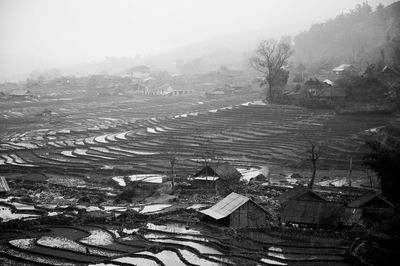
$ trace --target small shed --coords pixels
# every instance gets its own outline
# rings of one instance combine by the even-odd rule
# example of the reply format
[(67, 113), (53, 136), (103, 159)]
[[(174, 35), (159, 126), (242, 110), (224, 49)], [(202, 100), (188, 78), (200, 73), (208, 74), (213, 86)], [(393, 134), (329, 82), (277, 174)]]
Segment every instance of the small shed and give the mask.
[(267, 218), (271, 216), (269, 212), (249, 198), (239, 194), (233, 192), (210, 208), (199, 212), (206, 215), (206, 220), (209, 220), (219, 225), (238, 228), (262, 226), (266, 224)]
[(357, 68), (355, 67), (351, 64), (342, 64), (336, 67), (332, 70), (336, 75), (342, 75), (346, 74), (353, 75), (357, 75), (358, 73)]
[(1, 176), (0, 177), (0, 195), (3, 194), (5, 194), (10, 191), (10, 189), (6, 180), (5, 177)]
[(293, 200), (289, 200), (286, 206), (281, 214), (281, 221), (285, 223), (308, 225), (321, 226), (335, 226), (340, 224), (342, 220), (342, 216), (345, 210), (345, 205), (341, 203), (337, 202), (319, 201), (309, 201)]
[(194, 176), (194, 185), (201, 187), (211, 187), (215, 188), (220, 185), (224, 183), (233, 182), (238, 182), (243, 175), (235, 168), (231, 165), (226, 163), (225, 164), (213, 165), (209, 165), (204, 167), (198, 172)]
[(285, 192), (278, 197), (277, 198), (280, 203), (283, 204), (290, 200), (315, 201), (320, 202), (326, 202), (327, 200), (322, 197), (315, 192), (307, 186), (299, 185), (295, 187)]
[(364, 215), (366, 216), (385, 217), (393, 215), (397, 212), (397, 208), (391, 203), (387, 200), (381, 195), (373, 191), (371, 191), (362, 195), (358, 198), (349, 204), (349, 207), (354, 208), (360, 208), (364, 210)]

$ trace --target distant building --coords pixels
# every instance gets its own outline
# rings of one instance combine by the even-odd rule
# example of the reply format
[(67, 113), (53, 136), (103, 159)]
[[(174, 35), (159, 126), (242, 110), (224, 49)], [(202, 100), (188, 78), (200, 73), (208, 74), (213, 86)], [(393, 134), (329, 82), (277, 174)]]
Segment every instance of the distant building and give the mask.
[(181, 95), (190, 94), (194, 91), (190, 90), (177, 90), (170, 86), (170, 84), (166, 83), (156, 88), (156, 89), (149, 90), (144, 94), (150, 95), (169, 96), (174, 96)]
[(218, 189), (218, 186), (223, 186), (225, 183), (238, 182), (242, 176), (240, 172), (230, 164), (224, 163), (226, 164), (213, 165), (209, 165), (204, 167), (198, 172), (194, 176), (194, 185), (198, 187), (203, 187), (210, 188), (210, 187)]
[(0, 195), (5, 194), (10, 191), (10, 189), (6, 180), (5, 177), (1, 176), (0, 177)]
[(326, 199), (325, 199), (312, 190), (306, 186), (300, 185), (299, 185), (285, 192), (278, 197), (277, 196), (278, 201), (282, 204), (286, 203), (290, 200), (312, 201), (321, 202), (326, 202)]
[(19, 97), (23, 98), (21, 97), (30, 97), (31, 95), (29, 91), (27, 90), (14, 90), (9, 93), (9, 97), (19, 98)]
[(238, 228), (264, 226), (267, 222), (267, 218), (271, 216), (269, 212), (259, 205), (250, 199), (242, 195), (233, 192), (210, 208), (199, 212), (206, 215), (205, 219), (222, 226), (233, 227)]
[(353, 65), (349, 64), (341, 64), (340, 66), (336, 67), (332, 70), (336, 75), (340, 76), (348, 74), (349, 75), (356, 75), (358, 74), (358, 70)]
[(151, 73), (151, 69), (149, 67), (142, 65), (137, 66), (133, 67), (126, 71), (126, 75), (121, 76), (124, 77), (128, 77), (134, 80), (141, 80), (145, 79), (149, 77)]

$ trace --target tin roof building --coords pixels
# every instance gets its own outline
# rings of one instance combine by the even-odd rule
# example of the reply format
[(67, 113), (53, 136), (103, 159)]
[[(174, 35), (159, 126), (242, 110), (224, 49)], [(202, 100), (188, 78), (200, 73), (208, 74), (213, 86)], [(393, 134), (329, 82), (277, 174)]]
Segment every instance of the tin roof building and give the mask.
[(233, 192), (210, 208), (205, 210), (199, 211), (202, 213), (211, 221), (220, 225), (224, 226), (240, 228), (245, 227), (251, 227), (262, 226), (267, 223), (267, 218), (272, 215), (266, 210), (262, 207), (249, 198), (239, 194)]

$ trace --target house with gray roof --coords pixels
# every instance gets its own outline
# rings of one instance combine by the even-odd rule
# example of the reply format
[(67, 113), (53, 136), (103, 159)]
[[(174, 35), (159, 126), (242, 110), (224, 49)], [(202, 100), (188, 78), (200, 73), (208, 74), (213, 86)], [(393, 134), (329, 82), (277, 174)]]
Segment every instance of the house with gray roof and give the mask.
[(308, 187), (308, 186), (299, 185), (283, 193), (279, 196), (278, 195), (277, 200), (281, 203), (279, 204), (284, 204), (290, 200), (312, 201), (319, 201), (326, 202), (326, 199), (325, 199), (317, 193)]
[(238, 228), (249, 227), (254, 227), (263, 226), (267, 224), (268, 218), (272, 216), (270, 212), (269, 212), (249, 198), (239, 194), (233, 192), (227, 196), (223, 199), (211, 207), (199, 212), (205, 215), (205, 220), (223, 226)]
[(369, 218), (374, 217), (376, 218), (381, 217), (389, 217), (395, 214), (398, 210), (395, 205), (390, 202), (381, 195), (373, 191), (368, 191), (370, 192), (365, 193), (355, 200), (348, 204), (349, 207), (354, 208), (359, 208), (364, 210), (364, 216)]
[(216, 188), (221, 185), (234, 182), (239, 182), (242, 175), (236, 168), (229, 164), (225, 163), (224, 164), (210, 165), (205, 166), (193, 176), (194, 178), (194, 182), (195, 186), (199, 187)]
[(358, 71), (356, 67), (355, 67), (351, 64), (342, 64), (331, 70), (338, 76), (345, 75), (357, 75), (358, 73)]

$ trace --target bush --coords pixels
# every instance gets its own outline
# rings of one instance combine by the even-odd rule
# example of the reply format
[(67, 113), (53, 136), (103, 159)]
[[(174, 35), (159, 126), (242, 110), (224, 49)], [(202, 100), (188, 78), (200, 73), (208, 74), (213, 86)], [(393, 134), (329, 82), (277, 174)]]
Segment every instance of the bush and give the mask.
[(136, 196), (137, 193), (136, 192), (135, 188), (127, 188), (120, 194), (116, 197), (116, 201), (126, 201), (131, 203), (132, 202), (132, 198)]

